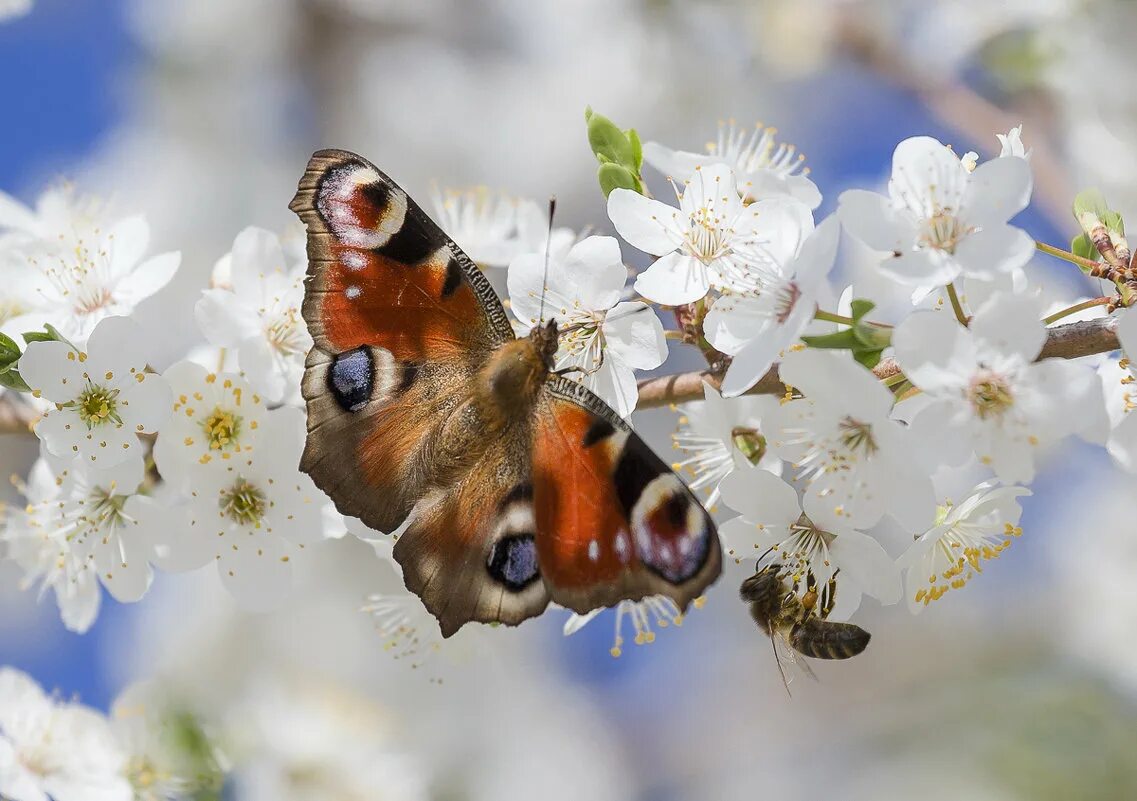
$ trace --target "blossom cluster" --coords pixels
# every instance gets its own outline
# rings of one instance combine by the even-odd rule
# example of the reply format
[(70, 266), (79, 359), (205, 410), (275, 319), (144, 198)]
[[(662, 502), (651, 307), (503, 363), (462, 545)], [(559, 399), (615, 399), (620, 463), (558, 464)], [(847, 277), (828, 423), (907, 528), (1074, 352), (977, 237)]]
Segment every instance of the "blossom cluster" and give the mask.
[[(506, 292), (519, 336), (549, 317), (561, 324), (556, 368), (586, 384), (626, 418), (640, 405), (639, 373), (665, 364), (671, 340), (695, 346), (709, 366), (703, 398), (686, 398), (674, 439), (679, 469), (719, 516), (729, 584), (737, 584), (757, 564), (774, 564), (838, 590), (831, 617), (845, 620), (866, 596), (919, 610), (974, 578), (1020, 534), (1021, 504), (1048, 448), (1073, 435), (1107, 447), (1122, 469), (1137, 469), (1137, 425), (1129, 416), (1134, 369), (1128, 358), (1053, 358), (1044, 350), (1054, 323), (1075, 313), (1100, 315), (1128, 304), (1127, 293), (1049, 310), (1025, 266), (1036, 251), (1033, 238), (1010, 222), (1030, 201), (1033, 174), (1019, 128), (999, 137), (1002, 154), (985, 162), (924, 136), (899, 142), (885, 194), (854, 189), (842, 192), (830, 217), (815, 219), (823, 198), (798, 153), (763, 127), (747, 132), (730, 123), (704, 154), (677, 150), (630, 135), (616, 160), (597, 150), (613, 237), (557, 228), (537, 203), (478, 190), (436, 192), (437, 221)], [(289, 591), (294, 568), (310, 549), (350, 532), (389, 562), (394, 532), (376, 532), (340, 516), (298, 466), (306, 435), (299, 386), (311, 340), (301, 315), (306, 265), (300, 236), (246, 227), (212, 269), (209, 285), (181, 300), (199, 327), (201, 345), (170, 365), (157, 364), (136, 309), (169, 285), (181, 262), (177, 252), (151, 256), (147, 223), (64, 187), (45, 191), (34, 209), (0, 196), (0, 331), (4, 332), (3, 403), (30, 410), (43, 455), (19, 486), (27, 505), (6, 515), (0, 555), (20, 565), (27, 585), (53, 592), (66, 627), (82, 633), (95, 623), (104, 589), (119, 602), (138, 602), (161, 572), (214, 568), (238, 604), (269, 610)], [(397, 654), (424, 654), (437, 646), (437, 628), (410, 593), (383, 593), (367, 606)], [(888, 319), (871, 319), (874, 303), (834, 280), (842, 236), (871, 256), (876, 275), (902, 290), (907, 305)], [(654, 640), (656, 628), (682, 623), (682, 612), (665, 598), (620, 604), (613, 653), (619, 655), (628, 618), (637, 644)], [(1137, 311), (1116, 311), (1121, 349), (1137, 354)], [(903, 530), (911, 544), (893, 553), (881, 531)], [(572, 615), (564, 627), (571, 634), (594, 617)], [(667, 190), (666, 202), (647, 191), (655, 183)], [(612, 124), (590, 113), (589, 126)], [(644, 162), (660, 175), (639, 175)]]

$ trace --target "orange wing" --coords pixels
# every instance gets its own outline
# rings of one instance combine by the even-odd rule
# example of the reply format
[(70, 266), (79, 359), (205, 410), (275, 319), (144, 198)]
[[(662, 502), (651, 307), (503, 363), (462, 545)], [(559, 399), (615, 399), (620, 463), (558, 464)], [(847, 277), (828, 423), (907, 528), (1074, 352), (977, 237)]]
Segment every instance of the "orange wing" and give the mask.
[(714, 581), (721, 571), (721, 554), (716, 529), (709, 515), (681, 480), (611, 408), (580, 384), (557, 377), (548, 384), (545, 403), (535, 421), (532, 455), (533, 502), (536, 515), (537, 549), (541, 574), (552, 600), (581, 613), (624, 600), (659, 594), (671, 597), (682, 610)]
[(514, 336), (503, 307), (484, 275), (394, 182), (359, 155), (327, 149), (312, 156), (291, 206), (307, 226), (309, 266), (303, 314), (315, 343), (308, 356), (302, 388), (307, 405), (309, 434), (301, 466), (347, 515), (357, 516), (376, 529), (389, 531), (401, 523), (431, 483), (431, 440), (467, 397), (470, 379), (494, 348)]

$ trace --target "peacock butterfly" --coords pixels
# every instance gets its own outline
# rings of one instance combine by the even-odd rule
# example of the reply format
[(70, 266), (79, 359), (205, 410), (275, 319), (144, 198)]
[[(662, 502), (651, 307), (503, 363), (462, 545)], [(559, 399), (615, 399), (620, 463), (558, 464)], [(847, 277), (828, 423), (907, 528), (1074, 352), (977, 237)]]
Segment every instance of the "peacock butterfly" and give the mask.
[(516, 339), (502, 304), (482, 272), (393, 181), (360, 156), (336, 149), (313, 154), (290, 206), (307, 226), (308, 269), (303, 314), (314, 341), (302, 383), (309, 429), (301, 467), (332, 498), (340, 512), (387, 532), (414, 515), (393, 549), (408, 588), (419, 596), (448, 637), (469, 621), (517, 623), (541, 613), (551, 600), (580, 613), (655, 594), (669, 596), (683, 610), (721, 573), (721, 552), (714, 524), (698, 500), (615, 411), (582, 385), (552, 371), (558, 336), (555, 320), (537, 327), (525, 338)]

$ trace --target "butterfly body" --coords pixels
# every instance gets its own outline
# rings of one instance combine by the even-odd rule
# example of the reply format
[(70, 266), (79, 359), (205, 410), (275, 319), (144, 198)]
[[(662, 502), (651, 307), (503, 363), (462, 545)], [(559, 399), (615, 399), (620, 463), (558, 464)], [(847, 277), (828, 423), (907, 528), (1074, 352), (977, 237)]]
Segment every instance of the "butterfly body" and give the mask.
[(321, 151), (313, 156), (292, 206), (308, 226), (309, 271), (303, 312), (315, 344), (308, 356), (302, 390), (307, 404), (309, 434), (301, 466), (334, 501), (340, 511), (389, 532), (414, 515), (393, 549), (408, 588), (420, 596), (447, 637), (468, 621), (516, 623), (541, 612), (551, 600), (580, 612), (652, 594), (666, 594), (683, 608), (720, 574), (721, 554), (712, 521), (690, 492), (610, 407), (582, 386), (552, 371), (558, 336), (555, 320), (538, 326), (526, 337), (516, 338), (500, 301), (479, 269), (429, 219), (397, 185), (362, 158), (343, 151)]

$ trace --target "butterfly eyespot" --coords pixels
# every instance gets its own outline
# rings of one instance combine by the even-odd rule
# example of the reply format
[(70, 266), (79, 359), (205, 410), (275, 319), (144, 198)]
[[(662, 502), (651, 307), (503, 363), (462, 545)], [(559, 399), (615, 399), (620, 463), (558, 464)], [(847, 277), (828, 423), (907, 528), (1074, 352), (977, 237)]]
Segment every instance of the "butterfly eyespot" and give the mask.
[(364, 346), (335, 356), (328, 374), (329, 388), (339, 405), (346, 411), (355, 412), (363, 408), (371, 398), (373, 384), (374, 368), (370, 350)]
[(512, 591), (520, 591), (539, 578), (539, 571), (535, 536), (531, 533), (517, 533), (505, 536), (494, 543), (487, 561), (487, 569), (491, 576)]

